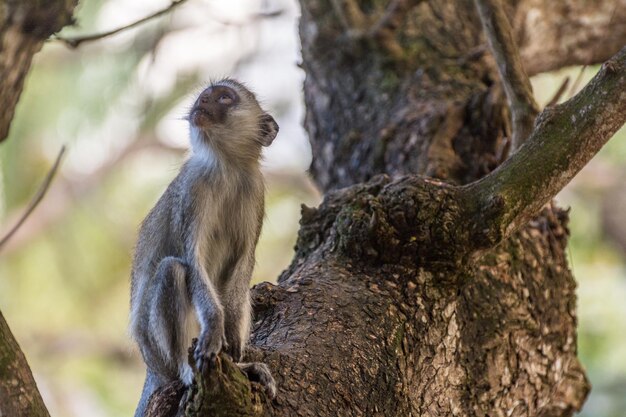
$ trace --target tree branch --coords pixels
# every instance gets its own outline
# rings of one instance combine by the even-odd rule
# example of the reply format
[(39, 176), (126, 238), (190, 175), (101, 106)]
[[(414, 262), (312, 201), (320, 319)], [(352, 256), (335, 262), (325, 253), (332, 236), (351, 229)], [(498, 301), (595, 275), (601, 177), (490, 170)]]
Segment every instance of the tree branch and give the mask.
[(9, 416), (49, 417), (49, 414), (38, 390), (31, 371), (25, 357), (10, 330), (1, 312), (0, 313), (0, 415)]
[(102, 39), (119, 33), (138, 26), (148, 21), (168, 13), (178, 6), (187, 1), (188, 0), (174, 0), (170, 5), (160, 10), (134, 22), (118, 28), (104, 32), (96, 34), (66, 38), (58, 36), (55, 39), (62, 42), (67, 46), (73, 49), (77, 48), (83, 43)]
[(565, 77), (561, 84), (553, 96), (548, 102), (545, 107), (548, 107), (556, 105), (563, 95), (569, 85), (570, 78), (569, 77)]
[(596, 0), (592, 2), (585, 0), (565, 0), (546, 2), (538, 2), (534, 0), (525, 0), (518, 2), (508, 2), (516, 5), (515, 17), (512, 23), (516, 30), (516, 40), (518, 40), (525, 69), (530, 76), (544, 72), (553, 71), (567, 66), (599, 64), (607, 60), (624, 46), (624, 39), (626, 39), (626, 0)]
[(513, 151), (517, 150), (528, 137), (532, 130), (536, 116), (539, 112), (539, 108), (534, 98), (530, 81), (524, 70), (520, 57), (519, 51), (512, 36), (512, 28), (505, 14), (500, 0), (474, 0), (491, 50), (494, 56), (507, 98), (511, 112), (513, 130), (512, 135), (512, 147)]
[(38, 52), (46, 39), (72, 21), (72, 11), (78, 0), (58, 0), (42, 2), (33, 0), (11, 1), (0, 0), (0, 61), (0, 96), (2, 100), (2, 110), (0, 114), (0, 143), (6, 139), (14, 115), (15, 107), (21, 94), (26, 76), (31, 64), (32, 56)]
[(599, 72), (581, 92), (563, 104), (544, 110), (538, 118), (537, 124), (526, 144), (494, 172), (480, 180), (463, 187), (462, 191), (475, 221), (470, 239), (477, 249), (489, 247), (499, 242), (528, 221), (576, 175), (626, 121), (626, 46), (618, 54), (603, 64)]
[(17, 222), (14, 227), (9, 230), (5, 236), (0, 239), (0, 251), (3, 247), (17, 231), (43, 199), (59, 167), (61, 160), (66, 148), (62, 146), (53, 166), (47, 174), (42, 184), (22, 215)]

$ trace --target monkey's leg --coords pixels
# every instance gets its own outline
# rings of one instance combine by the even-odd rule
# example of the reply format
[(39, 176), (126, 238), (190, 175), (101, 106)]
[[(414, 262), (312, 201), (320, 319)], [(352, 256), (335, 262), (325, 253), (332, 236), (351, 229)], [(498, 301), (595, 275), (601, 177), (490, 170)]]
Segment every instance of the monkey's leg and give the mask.
[(249, 284), (252, 267), (252, 263), (243, 261), (236, 269), (234, 274), (222, 296), (225, 315), (225, 331), (228, 344), (225, 350), (234, 360), (251, 381), (259, 383), (264, 386), (267, 394), (270, 398), (275, 398), (277, 389), (275, 381), (267, 365), (260, 362), (240, 363), (243, 351), (249, 339), (251, 320), (251, 309)]
[(187, 335), (185, 323), (190, 307), (187, 286), (187, 267), (179, 258), (167, 257), (161, 260), (154, 275), (145, 285), (138, 297), (139, 304), (133, 314), (131, 330), (138, 344), (145, 362), (148, 368), (141, 399), (135, 413), (136, 417), (142, 416), (148, 403), (150, 396), (161, 386), (180, 377), (187, 386), (191, 383), (192, 373), (186, 362), (186, 348), (191, 338)]
[[(151, 370), (165, 380), (176, 380), (186, 363), (186, 351), (191, 339), (187, 333), (187, 318), (190, 307), (187, 286), (187, 267), (181, 259), (172, 257), (166, 257), (161, 260), (154, 275), (146, 284), (142, 292), (139, 305), (136, 310), (137, 318), (132, 328), (133, 334), (138, 343), (145, 362)], [(191, 380), (183, 382), (190, 384)]]

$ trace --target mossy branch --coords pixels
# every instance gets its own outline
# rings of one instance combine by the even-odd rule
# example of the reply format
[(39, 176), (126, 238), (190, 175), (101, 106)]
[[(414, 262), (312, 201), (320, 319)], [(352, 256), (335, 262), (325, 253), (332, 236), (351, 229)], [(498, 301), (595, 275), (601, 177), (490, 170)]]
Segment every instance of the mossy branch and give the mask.
[(207, 360), (198, 370), (193, 355), (197, 341), (195, 338), (189, 354), (189, 362), (194, 372), (194, 380), (191, 386), (185, 388), (180, 381), (175, 381), (159, 389), (151, 397), (145, 413), (145, 417), (198, 417), (202, 416), (225, 417), (255, 417), (263, 414), (265, 401), (270, 401), (265, 394), (261, 385), (251, 382), (238, 366), (225, 354), (220, 354)]
[(603, 64), (599, 72), (581, 92), (563, 104), (545, 109), (538, 117), (533, 131), (525, 144), (501, 166), (486, 177), (462, 188), (462, 197), (471, 212), (472, 224), (471, 238), (473, 249), (481, 249), (496, 244), (523, 225), (566, 185), (591, 159), (626, 121), (626, 46), (621, 51)]

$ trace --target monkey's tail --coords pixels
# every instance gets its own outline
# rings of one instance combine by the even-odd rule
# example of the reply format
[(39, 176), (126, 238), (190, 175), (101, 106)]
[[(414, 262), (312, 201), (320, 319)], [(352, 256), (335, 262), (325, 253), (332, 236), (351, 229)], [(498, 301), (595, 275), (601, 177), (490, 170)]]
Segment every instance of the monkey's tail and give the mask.
[(154, 372), (149, 369), (147, 369), (146, 377), (143, 388), (140, 400), (134, 415), (134, 417), (143, 417), (145, 413), (149, 400), (152, 395), (162, 384), (157, 376)]

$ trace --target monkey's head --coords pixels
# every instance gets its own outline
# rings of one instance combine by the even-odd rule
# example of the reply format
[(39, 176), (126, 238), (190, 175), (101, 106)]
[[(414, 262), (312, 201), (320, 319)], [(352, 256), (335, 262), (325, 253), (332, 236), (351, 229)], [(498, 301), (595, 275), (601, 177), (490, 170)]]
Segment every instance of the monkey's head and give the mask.
[(192, 145), (194, 152), (213, 151), (222, 157), (255, 161), (259, 159), (262, 146), (269, 146), (277, 135), (279, 128), (274, 118), (263, 110), (256, 99), (253, 93), (240, 83), (231, 79), (224, 79), (213, 83), (203, 91), (196, 100), (190, 112), (189, 117)]

